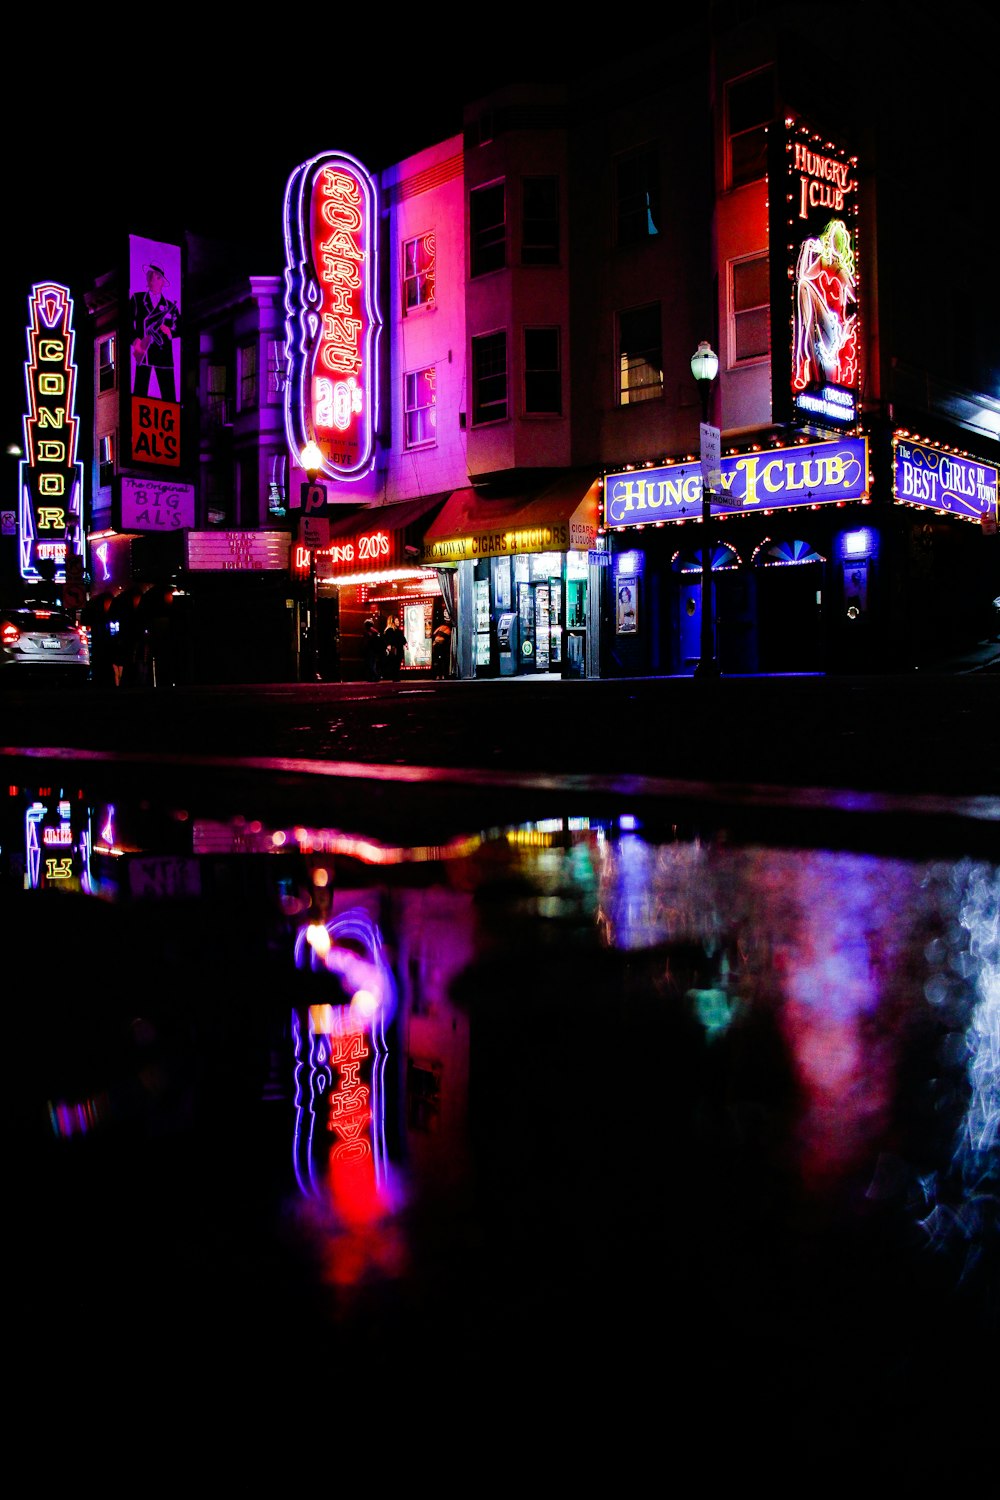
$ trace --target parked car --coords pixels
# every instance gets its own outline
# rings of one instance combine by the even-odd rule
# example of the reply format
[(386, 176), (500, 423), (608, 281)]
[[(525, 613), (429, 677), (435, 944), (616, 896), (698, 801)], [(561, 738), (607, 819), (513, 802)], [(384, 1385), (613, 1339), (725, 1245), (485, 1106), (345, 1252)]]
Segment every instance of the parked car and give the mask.
[(8, 608), (0, 608), (0, 669), (18, 668), (25, 673), (60, 671), (86, 681), (90, 671), (90, 641), (88, 628), (76, 623), (71, 613), (58, 608), (23, 604)]

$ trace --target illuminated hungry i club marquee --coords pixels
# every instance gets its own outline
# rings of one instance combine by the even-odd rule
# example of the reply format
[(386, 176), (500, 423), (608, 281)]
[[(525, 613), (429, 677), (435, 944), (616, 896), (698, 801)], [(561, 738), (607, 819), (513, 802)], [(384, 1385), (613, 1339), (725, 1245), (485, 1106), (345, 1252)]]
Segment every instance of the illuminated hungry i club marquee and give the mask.
[(81, 520), (83, 470), (77, 459), (78, 419), (75, 414), (76, 367), (74, 357), (73, 303), (67, 288), (51, 281), (35, 284), (29, 297), (28, 358), (25, 367), (28, 411), (23, 420), (25, 455), (19, 466), (19, 548), (21, 577), (32, 582), (41, 581), (40, 562), (55, 563), (55, 583), (65, 583), (67, 552), (82, 555), (83, 539)]
[(377, 288), (377, 205), (374, 183), (364, 167), (351, 156), (327, 152), (299, 166), (290, 176), (285, 193), (286, 310), (289, 371), (285, 399), (286, 434), (292, 454), (300, 455), (307, 444), (315, 442), (322, 456), (322, 474), (333, 480), (361, 479), (373, 466), (378, 415), (378, 348), (381, 325)]

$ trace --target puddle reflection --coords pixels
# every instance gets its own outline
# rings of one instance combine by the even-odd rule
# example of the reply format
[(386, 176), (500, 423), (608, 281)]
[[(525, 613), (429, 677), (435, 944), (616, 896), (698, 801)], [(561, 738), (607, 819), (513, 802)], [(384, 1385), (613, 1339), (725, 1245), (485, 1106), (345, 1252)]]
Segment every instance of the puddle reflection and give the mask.
[(477, 830), (435, 844), (398, 846), (343, 828), (232, 817), (124, 793), (112, 803), (82, 787), (10, 785), (4, 803), (1, 877), (16, 970), (29, 977), (10, 1038), (31, 1211), (22, 1246), (37, 1324), (54, 1340), (104, 1336), (154, 1284), (166, 1317), (246, 1320), (246, 1292), (271, 1337), (325, 1342), (346, 1327), (378, 1332), (380, 1348), (425, 1339), (442, 1353), (470, 1336), (532, 1344), (542, 1323), (563, 1354), (562, 1376), (618, 1355), (636, 1321), (701, 1369), (706, 1337), (793, 1396), (804, 1362), (870, 1388), (914, 1359), (924, 1379), (939, 1359), (970, 1355), (996, 1315), (1000, 1013), (1000, 868), (981, 859), (922, 859), (689, 838), (622, 819), (569, 817)]

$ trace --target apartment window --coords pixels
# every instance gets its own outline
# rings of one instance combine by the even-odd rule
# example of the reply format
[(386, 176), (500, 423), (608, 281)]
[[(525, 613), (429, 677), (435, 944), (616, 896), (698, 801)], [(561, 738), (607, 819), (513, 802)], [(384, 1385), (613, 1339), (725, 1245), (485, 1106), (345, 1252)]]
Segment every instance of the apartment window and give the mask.
[(526, 328), (524, 332), (524, 376), (525, 410), (527, 414), (560, 415), (562, 410), (561, 395), (560, 333), (559, 328)]
[(767, 253), (729, 263), (731, 267), (732, 346), (734, 363), (764, 357), (770, 354), (769, 297), (769, 263)]
[(727, 84), (726, 96), (729, 187), (735, 187), (764, 178), (767, 171), (766, 146), (767, 142), (766, 127), (774, 117), (774, 91), (772, 70), (769, 66)]
[(101, 392), (115, 389), (117, 384), (116, 375), (116, 342), (115, 335), (98, 340), (97, 348), (98, 352), (98, 388)]
[(210, 464), (202, 470), (202, 491), (204, 499), (206, 521), (209, 526), (229, 526), (233, 525), (232, 508), (232, 482), (225, 469), (219, 464)]
[(474, 425), (505, 419), (508, 414), (507, 381), (507, 340), (505, 331), (472, 338), (473, 421)]
[(267, 377), (266, 398), (267, 404), (276, 404), (282, 401), (287, 373), (286, 346), (284, 340), (269, 340), (267, 346)]
[(403, 242), (403, 304), (404, 314), (415, 308), (432, 304), (435, 299), (436, 255), (436, 236), (433, 231)]
[(114, 477), (114, 456), (115, 442), (114, 435), (109, 434), (99, 438), (98, 455), (98, 486), (104, 488), (111, 485)]
[(658, 156), (654, 146), (647, 145), (618, 157), (615, 164), (615, 187), (616, 239), (619, 246), (626, 246), (640, 244), (659, 235), (661, 227)]
[(238, 362), (238, 385), (239, 405), (238, 410), (243, 411), (257, 407), (257, 348), (256, 343), (239, 347), (237, 352)]
[(622, 312), (618, 316), (619, 391), (619, 403), (625, 405), (660, 397), (663, 392), (663, 371), (661, 326), (659, 302)]
[(258, 457), (255, 451), (239, 457), (236, 468), (236, 478), (238, 487), (237, 510), (240, 526), (247, 529), (256, 529), (260, 524), (258, 485)]
[(287, 512), (287, 456), (283, 453), (271, 454), (269, 462), (268, 501), (268, 514), (273, 517), (284, 517)]
[(405, 374), (404, 379), (405, 441), (408, 449), (436, 442), (436, 367), (431, 367)]
[(521, 263), (527, 265), (558, 265), (560, 248), (559, 179), (554, 176), (524, 178), (523, 182)]
[(231, 411), (228, 395), (228, 373), (225, 365), (217, 364), (209, 364), (206, 371), (206, 417), (211, 426), (231, 425)]
[(471, 275), (475, 277), (503, 268), (506, 264), (505, 183), (501, 181), (470, 191), (470, 249)]

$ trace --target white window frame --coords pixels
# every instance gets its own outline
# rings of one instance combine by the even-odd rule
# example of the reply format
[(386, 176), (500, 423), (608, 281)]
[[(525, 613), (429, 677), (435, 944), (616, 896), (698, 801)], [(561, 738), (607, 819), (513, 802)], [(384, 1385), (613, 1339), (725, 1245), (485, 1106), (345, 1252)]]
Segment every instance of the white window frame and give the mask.
[(411, 237), (403, 241), (401, 249), (402, 257), (402, 308), (404, 316), (435, 304), (436, 288), (436, 233), (432, 230), (423, 234)]
[[(768, 361), (771, 354), (769, 262), (767, 250), (732, 259), (728, 264), (728, 307), (730, 368), (759, 364)], [(765, 289), (763, 301), (737, 308), (736, 284), (738, 268), (762, 262), (765, 274)], [(767, 348), (760, 352), (741, 355), (739, 351), (740, 319), (758, 318), (762, 311), (765, 315), (767, 327)]]
[[(425, 448), (437, 443), (437, 411), (436, 366), (432, 365), (404, 373), (404, 440), (406, 449)], [(428, 401), (420, 398), (430, 395)]]

